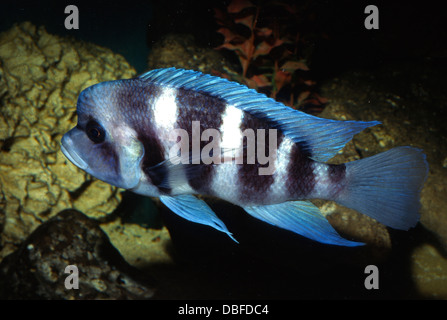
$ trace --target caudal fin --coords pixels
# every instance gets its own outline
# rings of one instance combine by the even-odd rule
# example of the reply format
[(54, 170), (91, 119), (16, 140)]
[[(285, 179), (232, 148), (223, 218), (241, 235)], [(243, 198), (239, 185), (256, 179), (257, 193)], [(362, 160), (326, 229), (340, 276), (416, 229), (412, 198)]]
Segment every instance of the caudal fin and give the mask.
[(428, 166), (425, 154), (419, 149), (411, 147), (398, 147), (374, 156), (356, 161), (346, 163), (346, 185), (335, 201), (345, 206), (356, 210), (373, 218), (387, 226), (397, 229), (406, 230), (416, 225), (419, 220), (420, 201), (419, 203), (420, 192), (428, 174)]

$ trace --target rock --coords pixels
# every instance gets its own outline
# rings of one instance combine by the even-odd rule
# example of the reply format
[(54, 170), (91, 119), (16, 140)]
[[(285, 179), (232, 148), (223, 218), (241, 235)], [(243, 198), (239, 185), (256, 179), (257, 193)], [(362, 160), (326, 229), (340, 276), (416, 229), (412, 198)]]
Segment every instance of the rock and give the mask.
[(161, 215), (161, 210), (165, 210), (162, 203), (158, 200), (153, 201), (153, 199), (135, 194), (129, 191), (125, 191), (122, 196), (122, 200), (118, 208), (114, 211), (113, 215), (120, 216), (120, 219), (115, 219), (101, 223), (101, 228), (110, 238), (114, 246), (118, 249), (125, 260), (135, 267), (143, 269), (149, 266), (160, 265), (169, 265), (173, 263), (169, 250), (171, 243), (171, 238), (167, 228), (163, 226)]
[(447, 300), (447, 259), (441, 256), (439, 250), (430, 244), (423, 244), (415, 249), (412, 255), (412, 278), (421, 294), (426, 297)]
[[(151, 298), (154, 292), (150, 284), (151, 280), (129, 265), (112, 245), (107, 236), (95, 222), (76, 210), (66, 210), (61, 212), (41, 225), (20, 245), (19, 249), (5, 258), (0, 265), (0, 298), (5, 299), (146, 299)], [(73, 272), (66, 272), (66, 266), (75, 266), (78, 270), (79, 289), (67, 289), (65, 284), (66, 278), (70, 276)], [(70, 277), (69, 283), (73, 283)]]
[(99, 82), (122, 78), (130, 78), (136, 74), (123, 57), (99, 46), (53, 35), (47, 33), (43, 27), (37, 27), (28, 22), (13, 25), (10, 30), (0, 34), (0, 102), (2, 110), (0, 114), (0, 209), (3, 213), (3, 231), (0, 238), (0, 259), (15, 249), (17, 245), (39, 225), (63, 209), (76, 208), (91, 217), (102, 217), (113, 211), (119, 203), (121, 195), (116, 188), (92, 178), (69, 162), (60, 151), (60, 139), (65, 132), (75, 125), (75, 113), (77, 97), (84, 88)]
[[(322, 93), (330, 99), (331, 103), (320, 115), (321, 117), (344, 120), (379, 120), (383, 124), (370, 128), (355, 136), (353, 140), (349, 142), (342, 152), (332, 160), (336, 163), (350, 161), (379, 153), (397, 146), (409, 145), (423, 149), (429, 163), (430, 170), (428, 178), (422, 191), (421, 201), (422, 205), (421, 214), (421, 224), (429, 230), (435, 232), (447, 250), (447, 210), (443, 209), (447, 207), (447, 201), (441, 192), (447, 186), (441, 181), (446, 181), (447, 171), (442, 168), (442, 155), (447, 151), (438, 149), (447, 140), (446, 136), (440, 135), (439, 129), (436, 124), (438, 120), (434, 114), (425, 110), (421, 105), (429, 104), (433, 105), (435, 101), (429, 102), (416, 100), (413, 92), (404, 91), (397, 84), (396, 87), (389, 86), (385, 89), (381, 87), (375, 87), (374, 83), (403, 83), (405, 76), (404, 72), (395, 71), (394, 79), (386, 81), (378, 76), (352, 73), (334, 81), (329, 88), (325, 88)], [(442, 92), (434, 92), (428, 96), (443, 96)], [(424, 89), (430, 91), (431, 87), (427, 84)]]
[(202, 48), (196, 45), (193, 35), (181, 34), (168, 34), (160, 41), (154, 44), (148, 57), (148, 70), (152, 69), (172, 67), (190, 69), (211, 74), (215, 71), (223, 72), (224, 70), (228, 70), (228, 63), (218, 51), (208, 48)]
[[(413, 252), (409, 258), (412, 268), (412, 279), (425, 297), (446, 297), (445, 284), (447, 241), (447, 199), (445, 195), (447, 191), (447, 171), (444, 164), (447, 153), (447, 133), (445, 129), (445, 106), (447, 99), (445, 88), (441, 85), (445, 72), (445, 66), (426, 60), (425, 62), (408, 66), (404, 64), (381, 68), (373, 72), (348, 72), (322, 86), (322, 95), (330, 99), (330, 104), (319, 116), (326, 118), (345, 120), (379, 120), (383, 124), (368, 129), (357, 135), (331, 162), (340, 163), (370, 156), (398, 146), (408, 145), (423, 149), (429, 164), (429, 174), (421, 193), (421, 214), (420, 225), (425, 232), (408, 231), (407, 240), (415, 236), (416, 244), (409, 244)], [(357, 219), (359, 214), (340, 206), (324, 202), (320, 205), (326, 206), (329, 219), (336, 229), (343, 233), (355, 236), (362, 229), (366, 231), (365, 237), (371, 239), (367, 243), (380, 243), (388, 250), (393, 250), (389, 230), (371, 219)]]

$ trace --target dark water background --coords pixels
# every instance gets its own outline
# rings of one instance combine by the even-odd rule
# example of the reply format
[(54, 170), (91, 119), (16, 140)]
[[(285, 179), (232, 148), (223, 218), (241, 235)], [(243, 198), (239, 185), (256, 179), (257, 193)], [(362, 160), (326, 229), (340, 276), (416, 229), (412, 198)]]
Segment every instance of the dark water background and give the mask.
[[(229, 1), (181, 1), (177, 0), (153, 1), (52, 1), (2, 1), (0, 13), (0, 32), (9, 29), (14, 22), (29, 21), (36, 25), (44, 25), (49, 33), (73, 37), (105, 46), (122, 55), (141, 73), (146, 69), (146, 58), (152, 44), (168, 33), (193, 33), (200, 45), (215, 47), (221, 43), (222, 38), (215, 32), (218, 28), (213, 15), (213, 7), (224, 7)], [(317, 78), (329, 77), (352, 68), (374, 68), (381, 64), (395, 60), (412, 60), (427, 57), (446, 57), (446, 36), (447, 30), (442, 5), (428, 2), (420, 3), (410, 3), (402, 1), (376, 1), (372, 3), (365, 1), (308, 1), (311, 11), (315, 12), (315, 19), (311, 25), (305, 26), (305, 32), (322, 32), (327, 34), (327, 39), (320, 39), (311, 44), (313, 50), (311, 69)], [(369, 4), (375, 4), (379, 9), (380, 30), (366, 30), (363, 23), (366, 16), (363, 9)], [(80, 30), (66, 30), (64, 26), (65, 15), (64, 10), (66, 6), (72, 4), (77, 5), (80, 15)]]

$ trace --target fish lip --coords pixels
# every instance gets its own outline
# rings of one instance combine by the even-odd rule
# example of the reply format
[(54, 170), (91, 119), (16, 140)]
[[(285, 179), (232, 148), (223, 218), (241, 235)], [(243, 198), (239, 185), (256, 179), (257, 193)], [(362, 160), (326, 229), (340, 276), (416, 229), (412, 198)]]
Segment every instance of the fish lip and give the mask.
[[(87, 163), (77, 154), (73, 147), (73, 143), (71, 139), (65, 135), (64, 135), (61, 141), (61, 150), (64, 155), (75, 165), (81, 169), (85, 171), (88, 167)], [(71, 147), (70, 151), (64, 146)]]

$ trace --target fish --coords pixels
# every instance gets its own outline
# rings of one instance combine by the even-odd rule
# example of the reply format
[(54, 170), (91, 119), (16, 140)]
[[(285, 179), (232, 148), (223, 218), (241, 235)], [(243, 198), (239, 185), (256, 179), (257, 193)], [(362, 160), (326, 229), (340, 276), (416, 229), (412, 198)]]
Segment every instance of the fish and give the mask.
[(379, 125), (380, 121), (344, 121), (320, 118), (291, 108), (244, 85), (197, 71), (172, 68), (150, 70), (136, 78), (102, 82), (91, 86), (80, 92), (77, 103), (77, 125), (61, 137), (61, 152), (75, 165), (94, 177), (112, 185), (149, 197), (156, 197), (174, 213), (190, 221), (212, 227), (224, 233), (237, 242), (233, 235), (204, 200), (204, 196), (216, 197), (241, 207), (250, 215), (262, 221), (324, 244), (352, 247), (365, 243), (342, 237), (332, 226), (311, 199), (330, 200), (368, 216), (390, 228), (408, 230), (416, 225), (420, 218), (420, 193), (428, 174), (428, 164), (423, 150), (409, 146), (399, 146), (373, 156), (341, 164), (331, 164), (330, 160), (358, 133), (369, 127)]

